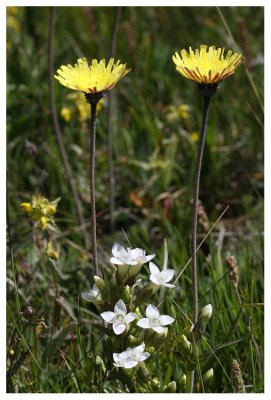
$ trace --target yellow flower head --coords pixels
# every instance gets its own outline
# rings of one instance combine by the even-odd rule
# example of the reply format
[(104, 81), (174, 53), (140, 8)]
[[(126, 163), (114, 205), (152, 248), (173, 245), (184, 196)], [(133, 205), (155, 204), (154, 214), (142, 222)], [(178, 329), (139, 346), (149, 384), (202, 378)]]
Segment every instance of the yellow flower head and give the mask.
[(106, 67), (105, 59), (103, 59), (98, 63), (97, 59), (92, 60), (91, 65), (88, 65), (86, 58), (80, 58), (74, 66), (68, 65), (66, 66), (62, 65), (57, 71), (57, 75), (54, 76), (61, 84), (71, 89), (78, 90), (87, 93), (97, 93), (112, 89), (118, 81), (128, 73), (131, 69), (126, 69), (126, 64), (120, 64), (120, 60), (114, 63), (114, 58), (111, 57)]
[(201, 45), (200, 48), (193, 51), (191, 47), (189, 49), (189, 54), (185, 49), (181, 50), (180, 56), (177, 52), (172, 56), (173, 61), (176, 65), (176, 70), (185, 77), (200, 84), (216, 84), (223, 80), (227, 77), (235, 73), (235, 72), (242, 62), (243, 58), (239, 53), (233, 53), (230, 49), (225, 56), (224, 53), (225, 48), (216, 48), (215, 46), (211, 46)]

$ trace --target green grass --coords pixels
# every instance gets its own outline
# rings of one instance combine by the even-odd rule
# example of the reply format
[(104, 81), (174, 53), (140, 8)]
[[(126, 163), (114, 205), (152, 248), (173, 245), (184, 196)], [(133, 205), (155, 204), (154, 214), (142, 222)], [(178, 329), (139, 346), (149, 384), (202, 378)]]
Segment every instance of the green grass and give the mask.
[[(231, 77), (223, 82), (212, 100), (203, 165), (200, 194), (211, 228), (229, 204), (229, 208), (198, 251), (199, 307), (212, 303), (213, 313), (200, 349), (195, 383), (200, 383), (202, 375), (210, 368), (214, 368), (214, 380), (203, 388), (208, 393), (233, 392), (231, 366), (233, 358), (240, 363), (247, 392), (264, 392), (263, 303), (263, 64), (263, 7), (123, 7), (116, 42), (116, 57), (131, 67), (131, 71), (114, 89), (113, 142), (116, 189), (116, 230), (110, 234), (108, 187), (107, 134), (107, 103), (99, 113), (97, 131), (97, 213), (99, 264), (104, 274), (111, 274), (108, 256), (115, 241), (128, 245), (123, 230), (133, 247), (145, 248), (148, 254), (156, 253), (155, 262), (162, 267), (165, 237), (168, 245), (169, 266), (179, 274), (190, 259), (192, 182), (197, 145), (192, 138), (192, 132), (198, 132), (201, 121), (201, 99), (194, 84), (177, 74), (171, 58), (174, 51), (205, 43), (232, 48), (246, 55), (247, 62)], [(10, 237), (7, 258), (7, 333), (8, 357), (7, 368), (10, 372), (11, 360), (17, 369), (8, 380), (8, 392), (48, 392), (58, 393), (164, 391), (163, 386), (176, 380), (176, 392), (184, 392), (182, 359), (169, 344), (188, 327), (192, 314), (191, 273), (190, 263), (180, 276), (174, 290), (164, 292), (163, 313), (176, 316), (176, 323), (170, 329), (167, 343), (146, 362), (152, 376), (147, 376), (141, 370), (141, 381), (136, 384), (131, 376), (113, 369), (110, 337), (91, 325), (98, 316), (93, 306), (81, 299), (80, 293), (91, 286), (92, 272), (76, 212), (75, 204), (64, 171), (50, 115), (48, 61), (49, 7), (21, 7), (15, 16), (20, 30), (7, 27), (7, 142), (8, 174), (7, 179)], [(116, 9), (112, 7), (60, 7), (57, 12), (54, 42), (55, 69), (63, 64), (74, 63), (79, 56), (101, 59), (108, 56)], [(88, 168), (88, 122), (81, 123), (77, 117), (66, 123), (60, 116), (61, 108), (71, 103), (66, 97), (72, 92), (55, 81), (56, 104), (70, 164), (78, 186), (85, 217), (89, 219)], [(55, 264), (39, 254), (28, 221), (18, 208), (21, 201), (30, 201), (33, 194), (39, 192), (51, 200), (61, 196), (56, 221), (61, 231), (54, 237), (60, 248), (60, 260)], [(233, 254), (238, 262), (241, 306), (230, 281), (225, 256)], [(189, 118), (185, 121), (169, 118), (169, 106), (189, 105)], [(35, 310), (30, 325), (22, 311), (29, 305)], [(158, 291), (153, 304), (158, 304), (163, 292)], [(199, 225), (199, 241), (206, 233)], [(156, 376), (160, 383), (146, 386)], [(148, 278), (148, 269), (142, 269), (142, 278)], [(55, 281), (59, 295), (55, 296)], [(203, 385), (197, 386), (202, 393)]]

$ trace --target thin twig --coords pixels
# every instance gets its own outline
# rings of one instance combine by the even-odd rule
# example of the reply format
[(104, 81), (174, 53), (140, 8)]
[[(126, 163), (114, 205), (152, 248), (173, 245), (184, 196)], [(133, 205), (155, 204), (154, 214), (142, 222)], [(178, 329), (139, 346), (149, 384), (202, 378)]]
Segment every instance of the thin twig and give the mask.
[[(114, 174), (113, 153), (113, 119), (112, 117), (113, 113), (114, 93), (109, 90), (108, 97), (108, 105), (107, 120), (108, 142), (108, 157), (109, 179), (109, 196), (110, 218), (110, 226), (111, 234), (114, 230), (115, 226), (115, 178)], [(122, 7), (117, 7), (115, 18), (112, 31), (111, 38), (110, 48), (108, 58), (114, 57), (115, 53), (117, 33), (121, 14)]]
[[(48, 50), (49, 72), (49, 84), (50, 102), (53, 124), (62, 161), (66, 177), (70, 185), (71, 190), (75, 203), (79, 221), (81, 226), (84, 226), (85, 222), (83, 214), (83, 210), (79, 195), (68, 158), (64, 143), (63, 137), (58, 118), (55, 101), (54, 84), (54, 43), (55, 29), (56, 7), (50, 7), (50, 23), (49, 27)], [(84, 239), (86, 247), (88, 247), (89, 243), (88, 237), (86, 229), (83, 229)]]

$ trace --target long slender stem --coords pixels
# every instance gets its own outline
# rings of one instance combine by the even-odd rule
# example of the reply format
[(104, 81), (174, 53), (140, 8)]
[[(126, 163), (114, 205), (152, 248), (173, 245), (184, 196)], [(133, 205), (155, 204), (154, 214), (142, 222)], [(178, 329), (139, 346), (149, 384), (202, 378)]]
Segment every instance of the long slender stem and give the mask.
[[(212, 95), (208, 94), (203, 96), (203, 106), (202, 123), (199, 143), (196, 164), (194, 179), (193, 198), (192, 225), (192, 244), (191, 248), (192, 252), (191, 258), (192, 262), (192, 284), (193, 306), (193, 316), (192, 320), (194, 324), (197, 322), (198, 316), (198, 294), (197, 271), (197, 262), (196, 258), (197, 240), (197, 217), (198, 203), (200, 180), (201, 170), (203, 155), (206, 133), (207, 128), (208, 114), (211, 96)], [(191, 370), (190, 377), (190, 392), (193, 393), (194, 381), (194, 376), (195, 372)]]
[(194, 324), (197, 322), (198, 314), (198, 305), (197, 270), (196, 254), (197, 240), (196, 236), (197, 234), (197, 216), (198, 204), (199, 190), (201, 169), (204, 147), (206, 132), (208, 117), (208, 113), (210, 100), (210, 96), (203, 96), (204, 102), (202, 118), (202, 124), (196, 164), (194, 179), (193, 200), (192, 223), (192, 280), (193, 302), (193, 318), (192, 320)]
[(91, 208), (91, 229), (92, 243), (93, 263), (94, 275), (98, 275), (98, 262), (97, 253), (96, 230), (96, 220), (95, 185), (95, 156), (96, 134), (96, 117), (97, 101), (91, 101), (91, 121), (90, 144), (90, 186)]
[(65, 147), (63, 137), (58, 118), (57, 113), (55, 102), (54, 83), (54, 39), (55, 31), (56, 7), (50, 7), (50, 24), (49, 28), (48, 49), (49, 70), (50, 74), (49, 83), (50, 103), (54, 129), (55, 131), (57, 141), (66, 177), (69, 183), (74, 200), (78, 216), (79, 222), (82, 227), (84, 235), (84, 239), (86, 247), (88, 247), (88, 237), (85, 226), (85, 222), (83, 214), (83, 210), (76, 184), (73, 176), (67, 153)]

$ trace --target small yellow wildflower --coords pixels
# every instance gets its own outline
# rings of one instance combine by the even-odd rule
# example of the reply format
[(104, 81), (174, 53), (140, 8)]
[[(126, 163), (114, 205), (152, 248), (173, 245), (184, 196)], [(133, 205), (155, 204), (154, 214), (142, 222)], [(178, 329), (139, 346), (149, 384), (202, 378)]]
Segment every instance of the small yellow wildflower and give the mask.
[(44, 216), (43, 215), (40, 219), (40, 223), (43, 230), (47, 228), (48, 221), (46, 217)]
[(103, 59), (98, 63), (97, 59), (92, 60), (91, 65), (89, 65), (85, 57), (77, 60), (77, 62), (74, 67), (70, 64), (66, 66), (62, 65), (57, 71), (57, 75), (53, 75), (61, 84), (71, 89), (78, 90), (87, 93), (97, 93), (112, 89), (118, 81), (128, 73), (131, 69), (126, 69), (126, 64), (120, 64), (120, 60), (114, 63), (114, 58), (111, 57), (106, 67), (105, 59)]
[(64, 106), (61, 110), (61, 115), (66, 122), (69, 122), (71, 119), (71, 112), (69, 108), (65, 107)]
[(180, 55), (176, 52), (172, 57), (173, 61), (176, 65), (176, 70), (185, 77), (200, 84), (216, 84), (223, 80), (227, 77), (235, 73), (235, 72), (242, 62), (243, 58), (239, 53), (229, 50), (225, 57), (224, 52), (225, 48), (216, 48), (215, 46), (211, 46), (201, 45), (200, 48), (193, 51), (191, 47), (189, 49), (189, 54), (185, 49), (181, 50)]
[(20, 206), (21, 210), (25, 212), (30, 213), (33, 211), (32, 207), (30, 203), (21, 203)]
[(197, 142), (199, 139), (199, 133), (195, 131), (194, 130), (191, 134), (191, 137), (193, 142)]
[(53, 215), (56, 213), (57, 208), (57, 204), (60, 199), (57, 199), (50, 203), (49, 200), (42, 196), (38, 194), (33, 196), (31, 203), (21, 203), (20, 206), (21, 210), (29, 214), (31, 221), (35, 223), (36, 227), (39, 227), (43, 229), (51, 230), (56, 231), (56, 227)]
[(181, 105), (180, 105), (178, 109), (178, 112), (181, 119), (188, 119), (189, 113), (189, 106), (185, 104)]

